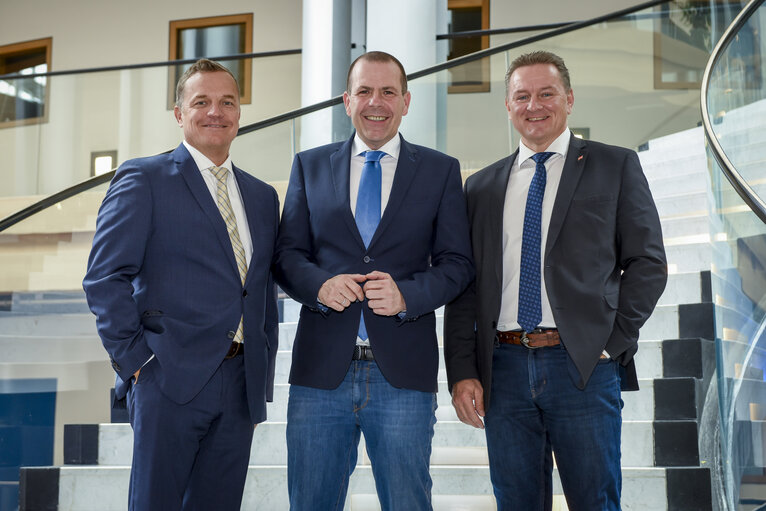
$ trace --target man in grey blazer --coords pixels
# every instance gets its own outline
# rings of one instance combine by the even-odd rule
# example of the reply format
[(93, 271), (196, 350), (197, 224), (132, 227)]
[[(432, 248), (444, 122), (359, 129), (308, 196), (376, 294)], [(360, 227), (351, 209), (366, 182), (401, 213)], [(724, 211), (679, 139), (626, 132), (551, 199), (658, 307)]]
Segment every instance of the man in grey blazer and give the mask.
[(569, 510), (619, 510), (621, 483), (620, 465), (621, 391), (638, 389), (634, 362), (639, 330), (652, 311), (666, 284), (667, 270), (659, 217), (636, 153), (626, 149), (575, 138), (566, 126), (574, 101), (568, 70), (560, 56), (538, 50), (514, 59), (506, 76), (506, 105), (510, 120), (522, 136), (518, 151), (471, 176), (465, 184), (477, 280), (445, 310), (445, 357), (452, 399), (459, 418), (467, 424), (486, 428), (491, 477), (499, 509), (550, 510), (552, 501), (552, 452), (555, 456)]

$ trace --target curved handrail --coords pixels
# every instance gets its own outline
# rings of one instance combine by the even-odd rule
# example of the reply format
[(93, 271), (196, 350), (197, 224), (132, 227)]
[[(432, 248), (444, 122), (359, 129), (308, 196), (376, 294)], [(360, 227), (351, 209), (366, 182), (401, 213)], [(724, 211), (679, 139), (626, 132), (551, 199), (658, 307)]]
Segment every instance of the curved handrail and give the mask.
[[(408, 80), (412, 80), (509, 50), (522, 46), (601, 23), (617, 19), (641, 10), (670, 2), (672, 0), (652, 0), (637, 5), (593, 18), (589, 20), (571, 23), (539, 34), (463, 56), (411, 73), (407, 75)], [(25, 219), (67, 198), (97, 186), (111, 179), (116, 171), (112, 171), (83, 181), (27, 207), (0, 221), (0, 232)], [(239, 128), (237, 136), (243, 135), (258, 130), (332, 106), (342, 103), (342, 95), (315, 104), (300, 108), (254, 123)]]
[(724, 50), (755, 11), (765, 0), (751, 0), (728, 27), (716, 45), (713, 50), (702, 77), (700, 96), (703, 130), (714, 157), (721, 167), (725, 176), (742, 199), (747, 205), (758, 217), (762, 222), (766, 223), (766, 204), (750, 186), (740, 174), (724, 152), (714, 132), (707, 107), (709, 85), (713, 69), (718, 62)]
[[(62, 76), (66, 75), (129, 70), (157, 67), (165, 67), (175, 65), (191, 64), (197, 61), (199, 57), (188, 59), (181, 59), (146, 63), (123, 65), (88, 68), (43, 72), (39, 73), (23, 74), (16, 73), (0, 75), (0, 79), (4, 80), (19, 79), (26, 79), (38, 77), (43, 77)], [(260, 58), (291, 55), (303, 53), (301, 49), (289, 49), (287, 50), (282, 50), (263, 52), (236, 54), (208, 57), (210, 60), (221, 61)]]

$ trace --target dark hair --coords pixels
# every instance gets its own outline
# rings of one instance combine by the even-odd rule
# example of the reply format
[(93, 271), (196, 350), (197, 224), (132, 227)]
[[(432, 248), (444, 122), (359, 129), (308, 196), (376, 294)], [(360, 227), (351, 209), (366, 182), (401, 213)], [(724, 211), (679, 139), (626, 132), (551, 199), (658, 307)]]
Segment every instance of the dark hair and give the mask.
[(189, 78), (198, 73), (215, 72), (224, 72), (230, 75), (234, 81), (239, 97), (239, 86), (236, 78), (229, 69), (217, 62), (204, 58), (198, 60), (187, 69), (178, 80), (176, 88), (176, 98), (175, 105), (180, 108), (182, 105), (185, 85)]
[(401, 76), (401, 93), (403, 94), (407, 92), (407, 77), (403, 66), (399, 60), (392, 55), (381, 51), (372, 51), (361, 55), (353, 61), (349, 68), (347, 76), (347, 84), (346, 91), (351, 94), (350, 85), (350, 80), (352, 72), (356, 64), (361, 60), (373, 62), (379, 62), (383, 63), (388, 62), (393, 62), (399, 68)]
[(551, 64), (557, 69), (565, 90), (568, 93), (571, 89), (571, 84), (569, 72), (562, 58), (552, 52), (544, 51), (534, 51), (529, 53), (523, 54), (512, 61), (505, 76), (506, 97), (508, 92), (511, 76), (518, 68), (538, 64)]

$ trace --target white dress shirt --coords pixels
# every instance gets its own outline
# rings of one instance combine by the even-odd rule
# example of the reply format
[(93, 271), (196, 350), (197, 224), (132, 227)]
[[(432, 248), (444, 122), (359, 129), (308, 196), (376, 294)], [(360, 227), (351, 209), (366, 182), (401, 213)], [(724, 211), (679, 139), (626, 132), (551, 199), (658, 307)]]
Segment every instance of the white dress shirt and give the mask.
[[(385, 209), (390, 196), (391, 191), (400, 150), (401, 140), (398, 133), (378, 150), (387, 153), (380, 161), (382, 171), (381, 182), (381, 218)], [(356, 134), (352, 146), (350, 166), (350, 178), (349, 183), (350, 205), (352, 213), (355, 217), (356, 204), (363, 166), (365, 161), (365, 157), (362, 153), (371, 149)]]
[[(500, 314), (497, 329), (501, 331), (516, 330), (521, 328), (517, 320), (518, 310), (519, 279), (523, 226), (528, 190), (535, 172), (536, 163), (530, 158), (536, 153), (520, 142), (518, 156), (512, 165), (506, 192), (503, 213), (503, 276)], [(550, 304), (547, 295), (544, 274), (544, 257), (550, 220), (568, 149), (571, 132), (567, 129), (553, 141), (545, 151), (555, 153), (545, 163), (547, 180), (542, 204), (540, 264), (542, 318), (539, 328), (556, 328)]]
[[(224, 167), (228, 170), (227, 179), (227, 186), (230, 203), (235, 216), (238, 232), (245, 254), (247, 263), (249, 267), (253, 251), (253, 246), (246, 214), (238, 185), (233, 173), (233, 168), (230, 155), (220, 167)], [(196, 164), (214, 201), (217, 206), (217, 186), (218, 180), (212, 172), (210, 168), (216, 165), (198, 150), (189, 144), (184, 139), (183, 144), (190, 153)]]

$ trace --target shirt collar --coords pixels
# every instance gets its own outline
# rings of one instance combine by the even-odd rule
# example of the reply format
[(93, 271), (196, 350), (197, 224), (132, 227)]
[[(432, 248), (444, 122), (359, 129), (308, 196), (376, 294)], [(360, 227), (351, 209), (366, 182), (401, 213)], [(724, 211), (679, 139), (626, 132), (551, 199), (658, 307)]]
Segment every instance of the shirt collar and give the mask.
[[(398, 131), (397, 134), (382, 146), (379, 150), (384, 152), (388, 155), (398, 160), (401, 145), (401, 141)], [(352, 157), (357, 156), (366, 151), (371, 150), (361, 139), (357, 133), (354, 137), (352, 148)]]
[[(545, 150), (544, 152), (551, 152), (562, 155), (565, 159), (568, 151), (570, 138), (571, 134), (569, 129), (565, 129)], [(518, 161), (520, 165), (533, 156), (536, 152), (527, 147), (522, 141), (519, 145), (519, 150)]]
[[(191, 155), (197, 166), (200, 171), (208, 169), (216, 165), (212, 161), (197, 149), (192, 146), (184, 139), (183, 143)], [(231, 172), (233, 167), (232, 166), (230, 154), (220, 167), (224, 167)]]

